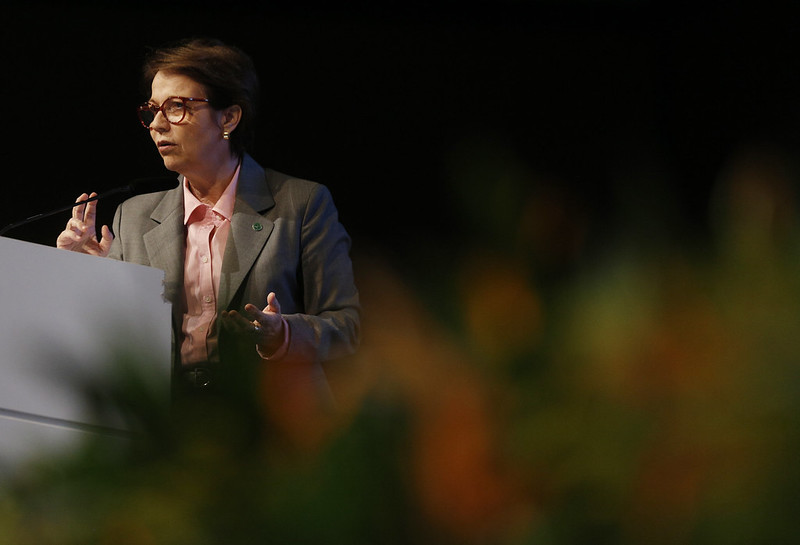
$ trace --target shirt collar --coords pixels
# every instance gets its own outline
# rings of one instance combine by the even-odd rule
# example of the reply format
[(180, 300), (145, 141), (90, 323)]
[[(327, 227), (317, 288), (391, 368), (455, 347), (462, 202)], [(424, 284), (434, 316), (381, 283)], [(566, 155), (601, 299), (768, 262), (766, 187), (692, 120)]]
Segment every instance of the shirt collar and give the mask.
[[(232, 217), (234, 209), (236, 191), (241, 164), (241, 162), (237, 167), (229, 184), (212, 209), (226, 219), (230, 221)], [(189, 188), (188, 180), (184, 179), (183, 189), (184, 203), (184, 225), (187, 225), (192, 215), (197, 208), (203, 206), (209, 206), (197, 199)]]

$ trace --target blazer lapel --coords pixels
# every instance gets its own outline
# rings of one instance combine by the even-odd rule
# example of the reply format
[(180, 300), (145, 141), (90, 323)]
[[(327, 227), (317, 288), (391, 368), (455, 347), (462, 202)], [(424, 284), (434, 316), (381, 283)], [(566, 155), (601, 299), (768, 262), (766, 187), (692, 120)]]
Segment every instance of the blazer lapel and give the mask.
[(165, 296), (172, 301), (180, 301), (180, 293), (183, 277), (184, 259), (183, 208), (182, 179), (179, 187), (166, 193), (164, 197), (151, 214), (151, 218), (157, 225), (143, 235), (143, 241), (152, 266), (165, 271)]
[(274, 200), (265, 180), (265, 172), (249, 155), (245, 155), (240, 170), (231, 228), (224, 255), (218, 296), (218, 310), (226, 309), (236, 293), (264, 247), (275, 225), (263, 216), (263, 212), (274, 206)]

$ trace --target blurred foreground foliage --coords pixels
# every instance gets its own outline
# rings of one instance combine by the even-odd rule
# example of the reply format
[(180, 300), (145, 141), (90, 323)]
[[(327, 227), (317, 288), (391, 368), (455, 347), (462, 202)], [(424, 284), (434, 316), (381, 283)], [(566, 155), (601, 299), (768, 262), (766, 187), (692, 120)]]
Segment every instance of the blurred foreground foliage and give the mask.
[[(142, 432), (128, 446), (112, 448), (102, 441), (91, 442), (71, 455), (39, 458), (13, 478), (0, 499), (0, 534), (6, 544), (250, 544), (254, 543), (619, 544), (791, 544), (800, 540), (800, 467), (796, 462), (800, 438), (800, 255), (793, 178), (773, 156), (755, 153), (738, 157), (722, 175), (713, 205), (711, 236), (683, 245), (667, 237), (641, 241), (623, 237), (585, 258), (591, 223), (562, 191), (530, 181), (532, 175), (503, 157), (477, 156), (456, 176), (464, 213), (482, 222), (467, 244), (421, 247), (410, 272), (362, 254), (356, 263), (364, 307), (364, 343), (357, 356), (328, 367), (329, 379), (339, 402), (337, 412), (323, 412), (302, 396), (283, 395), (279, 408), (269, 402), (275, 391), (260, 387), (256, 403), (219, 399), (155, 410), (146, 395), (118, 393)], [(486, 180), (493, 171), (505, 173), (491, 185)]]

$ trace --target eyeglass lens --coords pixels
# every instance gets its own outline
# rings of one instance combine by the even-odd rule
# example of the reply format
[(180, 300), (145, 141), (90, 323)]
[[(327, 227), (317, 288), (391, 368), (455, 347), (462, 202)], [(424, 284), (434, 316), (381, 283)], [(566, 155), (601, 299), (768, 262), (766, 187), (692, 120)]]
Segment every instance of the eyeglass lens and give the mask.
[(159, 107), (152, 104), (147, 104), (140, 107), (138, 111), (139, 117), (142, 123), (148, 128), (153, 122), (158, 111), (162, 111), (168, 122), (175, 124), (181, 122), (185, 116), (186, 108), (184, 101), (179, 98), (174, 97), (168, 99)]

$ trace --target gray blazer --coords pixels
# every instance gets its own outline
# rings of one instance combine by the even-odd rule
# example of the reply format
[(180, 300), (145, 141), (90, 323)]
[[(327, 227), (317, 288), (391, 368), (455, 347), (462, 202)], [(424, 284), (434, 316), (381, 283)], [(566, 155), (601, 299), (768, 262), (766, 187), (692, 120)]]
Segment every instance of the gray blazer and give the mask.
[[(246, 154), (241, 166), (232, 221), (221, 270), (217, 312), (224, 310), (242, 310), (246, 302), (264, 308), (269, 291), (276, 293), (282, 312), (290, 327), (290, 342), (286, 359), (316, 364), (353, 353), (359, 341), (359, 299), (349, 255), (350, 238), (338, 220), (338, 214), (328, 189), (322, 185), (264, 169)], [(173, 305), (173, 339), (179, 339), (183, 312), (183, 279), (185, 243), (182, 177), (181, 185), (172, 190), (133, 197), (121, 204), (116, 211), (113, 223), (114, 238), (109, 257), (165, 270), (165, 296)], [(223, 358), (237, 341), (226, 339), (224, 330), (219, 336), (220, 352)], [(247, 340), (242, 353), (256, 354), (251, 340)]]

